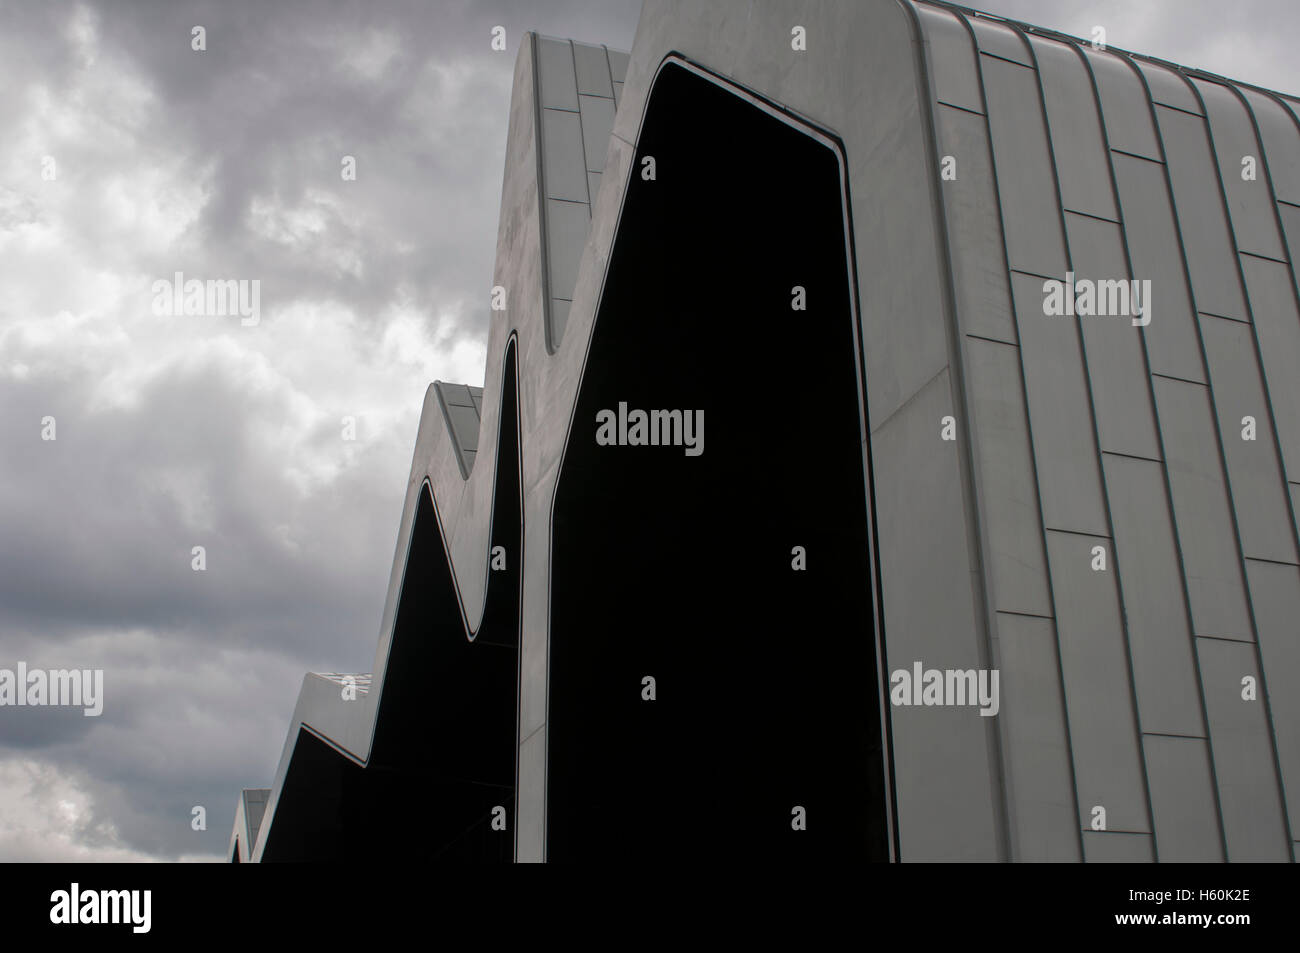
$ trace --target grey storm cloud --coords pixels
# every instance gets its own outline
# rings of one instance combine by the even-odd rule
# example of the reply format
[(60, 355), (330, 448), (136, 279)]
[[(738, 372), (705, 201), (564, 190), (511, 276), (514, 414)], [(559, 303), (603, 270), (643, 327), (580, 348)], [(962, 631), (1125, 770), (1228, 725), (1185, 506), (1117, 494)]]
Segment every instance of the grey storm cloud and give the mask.
[[(527, 30), (630, 49), (639, 11), (638, 0), (291, 2), (9, 2), (0, 10), (0, 322), (0, 666), (104, 669), (105, 713), (88, 719), (77, 710), (0, 708), (0, 860), (218, 860), (224, 853), (237, 790), (270, 782), (303, 671), (366, 671), (371, 666), (423, 392), (433, 378), (481, 383), (512, 72), (519, 41)], [(1127, 2), (1058, 3), (998, 0), (985, 9), (1085, 36), (1102, 24), (1111, 43), (1286, 91), (1300, 91), (1288, 39), (1300, 33), (1300, 8), (1289, 3)], [(187, 278), (260, 280), (262, 322), (153, 314), (151, 284), (181, 271)], [(490, 30), (507, 27), (508, 52), (491, 51)], [(207, 832), (190, 829), (192, 807), (207, 808)], [(356, 157), (357, 181), (341, 180), (342, 156)], [(192, 547), (206, 548), (207, 571), (191, 570)], [(207, 50), (190, 49), (193, 26), (205, 27)], [(343, 418), (356, 419), (357, 440), (342, 439)], [(41, 440), (44, 419), (54, 418), (57, 440)], [(58, 172), (41, 177), (47, 156)]]

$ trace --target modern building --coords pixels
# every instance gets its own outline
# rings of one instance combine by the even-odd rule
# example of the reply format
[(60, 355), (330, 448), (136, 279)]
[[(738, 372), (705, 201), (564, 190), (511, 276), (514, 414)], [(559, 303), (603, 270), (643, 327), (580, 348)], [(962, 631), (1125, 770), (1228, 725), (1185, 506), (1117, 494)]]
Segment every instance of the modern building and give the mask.
[(632, 54), (530, 35), (516, 59), (484, 389), (434, 383), (425, 399), (372, 676), (307, 675), (266, 803), (246, 792), (232, 840), (232, 858), (258, 861), (410, 856), (449, 861), (567, 861), (601, 857), (1012, 861), (1293, 860), (1300, 832), (1300, 373), (1300, 314), (1292, 249), (1300, 249), (1300, 99), (942, 3), (872, 0), (811, 3), (645, 0)]

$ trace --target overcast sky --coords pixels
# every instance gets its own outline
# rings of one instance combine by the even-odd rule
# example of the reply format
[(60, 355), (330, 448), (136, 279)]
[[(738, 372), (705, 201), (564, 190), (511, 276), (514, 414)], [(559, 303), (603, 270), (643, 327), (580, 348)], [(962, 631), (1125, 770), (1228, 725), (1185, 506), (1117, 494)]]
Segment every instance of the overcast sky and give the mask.
[[(304, 671), (366, 671), (371, 667), (423, 394), (434, 378), (481, 385), (512, 72), (521, 34), (529, 30), (630, 49), (640, 0), (171, 2), (0, 0), (0, 489), (0, 667), (104, 669), (105, 712), (0, 707), (0, 860), (222, 859), (239, 788), (270, 784)], [(1294, 94), (1300, 90), (1293, 40), (1300, 35), (1300, 3), (1238, 0), (991, 0), (983, 9), (1086, 36), (1100, 23), (1110, 43)], [(154, 314), (152, 283), (180, 271), (192, 278), (259, 279), (262, 322)], [(492, 52), (490, 30), (505, 25), (509, 50)], [(207, 832), (190, 829), (193, 806), (207, 808)], [(356, 181), (341, 180), (341, 156), (356, 156)], [(192, 547), (206, 547), (206, 572), (192, 571)], [(206, 51), (191, 50), (192, 26), (206, 28)], [(343, 417), (356, 417), (356, 441), (342, 440)], [(56, 440), (42, 440), (42, 418), (54, 417)]]

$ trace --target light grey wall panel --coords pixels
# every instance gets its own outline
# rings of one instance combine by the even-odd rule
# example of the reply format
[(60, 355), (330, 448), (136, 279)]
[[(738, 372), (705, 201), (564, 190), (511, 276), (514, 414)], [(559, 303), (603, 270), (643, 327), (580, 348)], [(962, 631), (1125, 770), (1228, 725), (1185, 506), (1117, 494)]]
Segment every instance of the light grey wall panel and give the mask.
[[(946, 368), (871, 434), (876, 484), (876, 510), (880, 539), (917, 539), (918, 546), (896, 547), (880, 565), (882, 600), (889, 615), (887, 671), (908, 668), (918, 659), (928, 667), (963, 669), (987, 667), (973, 620), (977, 619), (957, 444), (939, 439), (940, 418), (953, 412), (954, 401)], [(895, 777), (902, 860), (997, 860), (1002, 852), (997, 803), (1001, 795), (994, 735), (997, 718), (981, 717), (976, 709), (935, 707), (893, 707), (892, 713)]]
[[(1106, 808), (1109, 829), (1151, 832), (1138, 729), (1132, 699), (1131, 673), (1116, 584), (1113, 543), (1109, 538), (1048, 531), (1047, 538), (1061, 659), (1079, 805), (1078, 828), (1087, 830), (1094, 805)], [(1107, 571), (1092, 570), (1094, 546), (1103, 546), (1107, 561)]]
[(1089, 830), (1084, 832), (1084, 841), (1085, 859), (1091, 863), (1147, 863), (1154, 862), (1153, 837), (1148, 834), (1133, 834), (1118, 832), (1100, 832)]
[(1124, 59), (1112, 53), (1095, 50), (1083, 45), (1082, 49), (1093, 72), (1102, 106), (1102, 113), (1111, 148), (1156, 160), (1161, 159), (1148, 108), (1149, 101), (1142, 81)]
[(1111, 158), (1132, 265), (1133, 277), (1151, 281), (1151, 322), (1142, 330), (1151, 372), (1196, 381), (1205, 381), (1198, 334), (1163, 165), (1112, 151)]
[(577, 111), (578, 105), (571, 43), (539, 36), (536, 40), (537, 46), (537, 69), (540, 88), (539, 98), (541, 107)]
[(1268, 394), (1272, 407), (1287, 476), (1291, 482), (1300, 482), (1300, 375), (1297, 371), (1297, 357), (1300, 353), (1300, 315), (1297, 311), (1295, 292), (1291, 271), (1287, 265), (1248, 256), (1240, 256), (1241, 266), (1247, 284)]
[(1295, 256), (1300, 248), (1300, 207), (1290, 204), (1278, 203), (1278, 211), (1282, 220), (1284, 235), (1293, 256)]
[(1258, 643), (1268, 689), (1268, 697), (1292, 836), (1300, 829), (1300, 693), (1294, 688), (1300, 681), (1300, 572), (1296, 567), (1247, 559), (1247, 574), (1258, 633)]
[(479, 425), (479, 419), (472, 406), (449, 405), (446, 409), (457, 443), (462, 450), (477, 451)]
[(1223, 862), (1223, 846), (1208, 747), (1206, 739), (1153, 735), (1144, 737), (1145, 756), (1155, 822), (1156, 847), (1161, 862)]
[[(550, 267), (551, 289), (553, 297), (571, 300), (579, 264), (589, 225), (589, 206), (584, 202), (570, 202), (548, 199), (546, 221), (548, 236), (548, 252)], [(584, 175), (582, 186), (585, 192), (586, 184)]]
[(585, 152), (585, 170), (599, 173), (603, 168), (609, 145), (609, 139), (613, 126), (615, 108), (613, 98), (610, 99), (580, 95), (582, 140)]
[(1051, 528), (1103, 535), (1110, 533), (1101, 488), (1096, 446), (1076, 320), (1068, 317), (1050, 317), (1043, 315), (1043, 278), (1013, 274), (1012, 287), (1021, 348), (1033, 448), (1037, 467), (1044, 525)]
[(1157, 104), (1155, 108), (1166, 152), (1176, 212), (1198, 310), (1240, 320), (1247, 319), (1234, 260), (1235, 252), (1229, 235), (1215, 167), (1210, 156), (1210, 147), (1204, 120)]
[(1174, 513), (1192, 613), (1195, 634), (1253, 641), (1236, 541), (1207, 388), (1202, 385), (1156, 377), (1154, 385), (1163, 437)]
[(551, 298), (551, 322), (553, 338), (557, 341), (562, 340), (563, 333), (567, 323), (572, 302), (566, 299)]
[(976, 112), (983, 112), (975, 50), (970, 33), (954, 13), (937, 8), (923, 5), (916, 8), (926, 47), (926, 59), (930, 75), (931, 95), (938, 101)]
[(1051, 620), (999, 613), (997, 619), (1001, 697), (1004, 705), (998, 717), (1006, 720), (1010, 809), (1015, 860), (1034, 862), (1080, 861), (1081, 856), (1067, 731), (1061, 689), (1056, 640)]
[(1292, 482), (1288, 484), (1292, 500), (1292, 512), (1296, 517), (1298, 530), (1300, 530), (1300, 483)]
[(1200, 115), (1203, 113), (1200, 103), (1183, 78), (1168, 68), (1147, 61), (1135, 60), (1136, 64), (1147, 81), (1152, 101)]
[(1300, 130), (1285, 107), (1269, 96), (1255, 90), (1241, 89), (1257, 123), (1276, 199), (1300, 205)]
[[(1143, 327), (1134, 326), (1131, 316), (1091, 316), (1080, 319), (1099, 439), (1103, 450), (1159, 460), (1160, 455), (1142, 339)], [(1067, 212), (1065, 218), (1072, 268), (1077, 279), (1128, 283), (1129, 275), (1120, 227), (1113, 223)]]
[(999, 208), (996, 198), (985, 117), (944, 105), (935, 106), (936, 129), (940, 155), (952, 155), (956, 163), (956, 179), (940, 183), (946, 217), (959, 326), (963, 332), (1010, 343), (1017, 342), (1011, 306)]
[(587, 184), (585, 174), (586, 164), (584, 156), (579, 113), (546, 109), (542, 111), (543, 153), (543, 172), (547, 197), (588, 203)]
[(613, 84), (614, 92), (614, 98), (616, 107), (621, 103), (622, 97), (622, 93), (624, 84), (621, 82), (616, 82)]
[(587, 172), (588, 191), (593, 207), (599, 193), (599, 189), (602, 177), (601, 173), (597, 172)]
[(1185, 609), (1184, 593), (1161, 463), (1107, 454), (1102, 456), (1114, 527), (1116, 561), (1121, 582), (1140, 719), (1144, 732), (1205, 736), (1205, 731), (1191, 632)]
[(1027, 66), (1033, 66), (1027, 49), (1019, 34), (1009, 26), (977, 16), (966, 16), (967, 20), (970, 24), (980, 50)]
[(980, 57), (1009, 263), (1012, 269), (1063, 278), (1065, 259), (1058, 203), (1035, 71), (988, 56)]
[(1253, 701), (1242, 700), (1242, 677), (1259, 678), (1254, 645), (1198, 637), (1198, 647), (1225, 838), (1230, 861), (1286, 861), (1291, 859), (1269, 725), (1262, 693)]
[[(1207, 315), (1201, 321), (1221, 439), (1228, 470), (1229, 484), (1244, 556), (1294, 563), (1298, 560), (1285, 482), (1276, 453), (1269, 406), (1260, 377), (1253, 334), (1249, 325)], [(1256, 440), (1242, 439), (1244, 416), (1256, 418)]]
[(613, 94), (609, 64), (604, 47), (573, 43), (573, 49), (578, 93), (612, 98)]
[(1047, 116), (1063, 208), (1113, 220), (1117, 218), (1105, 146), (1095, 98), (1086, 66), (1072, 46), (1038, 37), (1031, 37), (1030, 42), (1035, 55)]
[[(1238, 250), (1277, 259), (1285, 259), (1278, 232), (1271, 193), (1261, 158), (1262, 151), (1252, 126), (1251, 118), (1241, 100), (1224, 85), (1196, 79), (1192, 81), (1205, 102), (1207, 119), (1229, 210), (1229, 217)], [(1243, 179), (1243, 158), (1254, 158), (1255, 179)]]
[(625, 80), (630, 57), (630, 53), (606, 48), (611, 75), (615, 84), (622, 84)]
[(1011, 345), (966, 338), (967, 379), (973, 419), (975, 464), (982, 479), (983, 519), (991, 561), (993, 604), (996, 609), (1050, 616), (1052, 611), (1048, 588), (1039, 505), (1025, 410), (1018, 349)]

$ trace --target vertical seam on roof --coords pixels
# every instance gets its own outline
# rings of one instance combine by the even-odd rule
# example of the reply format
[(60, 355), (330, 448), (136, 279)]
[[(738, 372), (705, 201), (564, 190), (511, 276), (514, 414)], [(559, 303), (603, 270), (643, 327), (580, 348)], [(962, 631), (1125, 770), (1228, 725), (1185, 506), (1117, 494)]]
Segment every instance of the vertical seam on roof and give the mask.
[[(1230, 859), (1224, 821), (1218, 769), (1211, 737), (1211, 723), (1196, 635), (1196, 622), (1192, 607), (1181, 532), (1178, 523), (1167, 457), (1164, 447), (1164, 434), (1159, 422), (1159, 406), (1153, 404), (1162, 456), (1166, 458), (1162, 471), (1171, 529), (1173, 534), (1178, 566), (1183, 590), (1185, 610), (1205, 732), (1215, 807), (1218, 818), (1221, 849), (1225, 863)], [(1205, 386), (1214, 419), (1211, 424), (1218, 441), (1217, 414), (1213, 403), (1209, 362), (1202, 335), (1195, 289), (1190, 274), (1191, 263), (1188, 256), (1162, 129), (1146, 77), (1130, 58), (1121, 53), (1115, 53), (1134, 72), (1146, 93), (1149, 115), (1166, 183), (1174, 229), (1183, 266), (1186, 287), (1193, 314), (1192, 323), (1206, 382)], [(1197, 95), (1186, 75), (1179, 71), (1175, 74)], [(1203, 111), (1205, 105), (1197, 98)], [(1202, 123), (1206, 121), (1203, 116), (1198, 118)], [(1152, 388), (1154, 394), (1154, 374)]]
[[(1120, 622), (1128, 664), (1130, 697), (1133, 707), (1137, 748), (1143, 774), (1142, 778), (1151, 830), (1153, 860), (1159, 863), (1159, 838), (1142, 724), (1141, 705), (1138, 695), (1123, 575), (1119, 570), (1120, 558), (1115, 537), (1114, 519), (1098, 425), (1098, 465), (1101, 481), (1101, 488), (1111, 534), (1114, 573), (1121, 614)], [(1109, 133), (1099, 87), (1091, 61), (1079, 44), (1068, 44), (1079, 61), (1086, 77), (1096, 110), (1106, 170), (1116, 217), (1124, 263), (1130, 278), (1133, 274), (1132, 254), (1111, 154)], [(1151, 370), (1149, 351), (1144, 332), (1139, 337), (1145, 386), (1151, 409), (1152, 424), (1160, 454), (1159, 464), (1163, 475), (1167, 464)], [(1171, 530), (1174, 525), (1172, 498), (1166, 485), (1166, 493)], [(1149, 91), (1144, 79), (1138, 74), (1138, 81), (1149, 106)], [(1153, 138), (1158, 134), (1151, 114)], [(1187, 616), (1191, 625), (1190, 605), (1187, 605)], [(1082, 324), (1080, 324), (1080, 341), (1083, 348)], [(1089, 391), (1091, 395), (1092, 378), (1089, 374)], [(1202, 697), (1202, 716), (1204, 721), (1204, 701)], [(1083, 357), (1086, 369), (1086, 351)]]
[[(1081, 862), (1086, 860), (1077, 772), (1070, 719), (1069, 698), (1065, 677), (1058, 611), (1056, 604), (1049, 544), (1029, 407), (1028, 387), (1024, 372), (1025, 353), (1020, 349), (1022, 388), (1025, 404), (1026, 435), (1030, 448), (1030, 457), (1039, 516), (1040, 542), (1043, 554), (1046, 588), (1052, 615), (1052, 627), (1056, 652), (1057, 670), (1070, 779), (1074, 803), (1073, 828)], [(1063, 251), (1068, 264), (1071, 260), (1051, 132), (1036, 54), (1024, 33), (1011, 23), (1007, 23), (1024, 46), (1031, 64), (1044, 142), (1051, 170)], [(1080, 357), (1085, 381), (1088, 385), (1089, 410), (1093, 423), (1098, 452), (1097, 471), (1113, 551), (1113, 528), (1104, 492), (1104, 478), (1100, 464), (1100, 441), (1096, 434), (1096, 420), (1091, 398), (1091, 382), (1087, 373), (1086, 356), (1080, 331)], [(1008, 249), (1006, 265), (1008, 269), (1008, 293), (1019, 340), (1018, 322), (1010, 277), (1010, 257)], [(1000, 178), (994, 157), (993, 178)], [(983, 68), (981, 62), (979, 75), (983, 84)], [(990, 125), (989, 143), (992, 153), (992, 134)]]
[[(1227, 456), (1216, 425), (1215, 432), (1221, 455), (1221, 463), (1234, 531), (1242, 584), (1254, 639), (1254, 652), (1260, 683), (1262, 701), (1269, 735), (1269, 743), (1273, 756), (1273, 764), (1282, 810), (1282, 822), (1289, 842), (1293, 840), (1284, 780), (1277, 742), (1277, 734), (1267, 689), (1265, 671), (1259, 639), (1259, 631), (1246, 563), (1246, 556), (1237, 517), (1237, 504), (1231, 489), (1231, 476), (1227, 462)], [(1274, 438), (1275, 450), (1284, 484), (1286, 480), (1285, 458), (1281, 451), (1268, 381), (1256, 330), (1254, 313), (1249, 290), (1241, 263), (1235, 228), (1222, 177), (1209, 109), (1195, 83), (1189, 83), (1205, 115), (1206, 133), (1226, 220), (1234, 251), (1233, 260), (1241, 287), (1243, 302), (1248, 320), (1256, 365)], [(1244, 96), (1230, 83), (1220, 83), (1237, 96), (1245, 111), (1265, 175), (1264, 182), (1267, 187), (1281, 246), (1289, 257), (1283, 226), (1277, 213), (1276, 193), (1273, 188), (1262, 140), (1254, 114)], [(1296, 526), (1291, 496), (1284, 485), (1285, 505), (1291, 516), (1292, 539), (1296, 542)], [(1209, 393), (1217, 424), (1218, 414), (1212, 381)], [(1210, 379), (1207, 353), (1206, 372)]]

